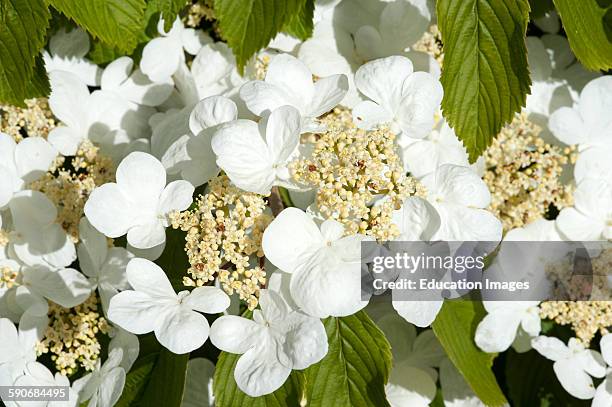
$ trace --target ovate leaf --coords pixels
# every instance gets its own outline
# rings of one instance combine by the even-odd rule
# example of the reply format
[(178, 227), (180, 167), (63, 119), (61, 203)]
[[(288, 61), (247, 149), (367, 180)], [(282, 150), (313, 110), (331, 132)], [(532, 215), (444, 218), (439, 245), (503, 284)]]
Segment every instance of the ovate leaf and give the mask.
[(611, 2), (590, 0), (585, 1), (565, 0), (553, 0), (560, 16), (572, 49), (581, 63), (590, 70), (606, 70), (612, 68), (612, 6)]
[(128, 54), (136, 47), (139, 35), (142, 30), (144, 11), (146, 5), (144, 0), (48, 0), (51, 5), (84, 28), (94, 36)]
[(339, 318), (331, 317), (325, 320), (324, 324), (327, 332), (329, 347), (328, 353), (322, 361), (305, 370), (307, 389), (307, 399), (309, 407), (344, 406), (364, 407), (369, 406), (389, 406), (385, 394), (385, 388), (391, 369), (391, 350), (390, 345), (383, 333), (371, 320), (363, 310), (351, 316)]
[(160, 352), (150, 378), (145, 389), (142, 397), (134, 404), (137, 406), (151, 406), (180, 407), (184, 389), (187, 365), (189, 358), (189, 354), (179, 355), (175, 354), (164, 348)]
[(438, 21), (444, 45), (444, 61), (441, 80), (445, 91), (442, 106), (444, 116), (467, 148), (472, 163), (481, 155), (504, 124), (510, 121), (525, 103), (531, 82), (527, 62), (525, 36), (529, 12), (528, 0), (438, 0), (437, 5)]
[(314, 0), (305, 0), (297, 13), (293, 16), (284, 27), (283, 31), (301, 40), (306, 40), (312, 35), (314, 27)]
[(271, 394), (255, 398), (248, 396), (238, 388), (234, 378), (234, 370), (237, 362), (241, 355), (222, 352), (218, 360), (214, 375), (213, 388), (216, 405), (227, 407), (288, 407), (299, 406), (302, 398), (302, 390), (304, 386), (303, 376), (300, 372), (294, 371), (280, 388)]
[(250, 57), (270, 42), (296, 14), (300, 13), (303, 3), (307, 0), (215, 0), (214, 7), (221, 34), (233, 51), (241, 71)]
[(507, 401), (501, 390), (491, 369), (495, 355), (486, 353), (477, 348), (474, 341), (475, 330), (478, 323), (486, 315), (481, 303), (474, 301), (452, 300), (445, 301), (441, 310), (432, 326), (434, 332), (450, 359), (472, 389), (486, 406), (502, 406), (507, 405)]
[(0, 102), (24, 106), (23, 99), (49, 94), (49, 83), (45, 73), (44, 64), (39, 56), (45, 42), (45, 34), (49, 24), (50, 14), (48, 9), (43, 0), (22, 1), (18, 0), (0, 0)]

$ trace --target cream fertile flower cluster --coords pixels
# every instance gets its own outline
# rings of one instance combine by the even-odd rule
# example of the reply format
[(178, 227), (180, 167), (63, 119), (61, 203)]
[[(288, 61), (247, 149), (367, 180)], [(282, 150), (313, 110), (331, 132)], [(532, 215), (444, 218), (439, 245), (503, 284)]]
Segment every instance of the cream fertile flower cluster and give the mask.
[[(139, 65), (124, 56), (101, 68), (86, 59), (89, 37), (79, 29), (57, 32), (44, 55), (52, 86), (48, 106), (57, 121), (38, 134), (0, 133), (0, 385), (69, 385), (69, 406), (111, 407), (120, 399), (127, 375), (139, 354), (138, 335), (153, 333), (161, 345), (177, 355), (199, 350), (207, 340), (220, 350), (240, 355), (233, 374), (239, 389), (253, 397), (270, 394), (283, 385), (293, 370), (302, 370), (322, 360), (328, 352), (328, 340), (322, 318), (349, 316), (365, 308), (393, 343), (394, 365), (386, 391), (391, 406), (427, 406), (434, 398), (439, 377), (446, 406), (482, 405), (444, 353), (429, 328), (441, 309), (443, 301), (394, 301), (388, 310), (364, 300), (361, 293), (361, 242), (384, 237), (400, 240), (611, 240), (612, 232), (612, 77), (587, 73), (576, 62), (564, 37), (552, 34), (527, 39), (534, 87), (524, 110), (506, 130), (519, 138), (525, 128), (537, 129), (520, 143), (504, 137), (473, 165), (451, 127), (441, 117), (440, 53), (416, 45), (433, 23), (427, 0), (404, 0), (350, 3), (346, 1), (316, 2), (314, 36), (304, 43), (280, 34), (240, 76), (229, 47), (177, 19), (167, 33), (160, 19), (159, 36), (145, 45)], [(554, 370), (565, 390), (600, 407), (612, 403), (608, 378), (595, 389), (592, 379), (609, 375), (612, 352), (609, 334), (601, 337), (601, 354), (574, 337), (567, 345), (556, 338), (540, 335), (544, 305), (537, 302), (484, 302), (487, 314), (479, 324), (473, 341), (485, 352), (533, 349), (554, 362)], [(510, 152), (526, 158), (525, 167), (564, 168), (542, 174), (554, 192), (565, 191), (572, 197), (545, 197), (548, 202), (565, 202), (555, 220), (549, 219), (541, 193), (510, 193), (513, 180), (502, 178), (499, 159)], [(204, 395), (201, 385), (211, 379), (214, 368), (206, 359), (192, 359), (189, 364), (184, 402), (212, 405), (212, 389)], [(166, 252), (167, 234), (182, 229), (190, 265), (183, 270), (164, 269), (154, 262)], [(497, 209), (521, 199), (521, 215)], [(591, 332), (607, 333), (608, 322), (592, 321)], [(282, 193), (292, 199), (296, 207), (278, 206)], [(45, 354), (51, 357), (55, 370), (39, 362)], [(346, 174), (369, 177), (362, 185)], [(240, 299), (249, 307), (249, 314), (240, 314)], [(169, 280), (169, 272), (180, 273), (179, 282)], [(354, 13), (355, 4), (368, 12)], [(380, 140), (378, 149), (367, 140)]]

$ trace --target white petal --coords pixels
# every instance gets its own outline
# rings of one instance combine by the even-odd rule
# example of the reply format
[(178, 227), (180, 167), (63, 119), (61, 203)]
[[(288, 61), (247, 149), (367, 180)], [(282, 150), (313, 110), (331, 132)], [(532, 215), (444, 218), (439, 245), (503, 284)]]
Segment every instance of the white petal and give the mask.
[(115, 295), (110, 301), (108, 316), (111, 322), (132, 333), (139, 335), (151, 332), (159, 325), (160, 321), (168, 312), (168, 303), (160, 300), (156, 300), (146, 294), (141, 292), (128, 290)]
[(497, 241), (501, 240), (502, 234), (502, 225), (499, 219), (490, 212), (484, 209), (475, 209), (449, 204), (440, 205), (435, 205), (441, 218), (441, 226), (437, 233), (434, 235), (434, 239), (444, 240), (473, 241)]
[(385, 392), (388, 400), (393, 407), (407, 407), (428, 406), (435, 396), (436, 391), (436, 387), (435, 383), (429, 375), (422, 370), (406, 364), (402, 364), (393, 367), (388, 383), (385, 388)]
[(397, 56), (392, 56), (375, 60), (362, 65), (357, 71), (355, 75), (355, 82), (358, 88), (363, 94), (389, 111), (394, 111), (401, 99), (401, 87), (397, 84), (402, 84), (413, 72), (413, 66), (411, 61), (405, 57)]
[(363, 308), (368, 302), (361, 299), (361, 263), (346, 263), (338, 261), (330, 261), (326, 259), (322, 255), (318, 255), (293, 273), (290, 284), (291, 294), (295, 301), (305, 313), (316, 317), (323, 318), (330, 316), (344, 316), (351, 315)]
[(186, 51), (192, 55), (196, 55), (203, 45), (212, 42), (212, 39), (205, 33), (201, 30), (196, 30), (192, 28), (186, 28), (181, 31), (181, 41)]
[(109, 343), (109, 354), (113, 354), (114, 349), (122, 349), (122, 357), (121, 366), (128, 372), (138, 357), (140, 348), (140, 343), (137, 336), (120, 328), (115, 328), (116, 332)]
[(263, 344), (251, 349), (238, 359), (234, 373), (235, 380), (239, 388), (248, 395), (252, 397), (257, 397), (271, 393), (280, 388), (290, 375), (291, 369), (283, 366), (277, 359), (275, 350), (271, 346), (273, 345)]
[(290, 106), (283, 106), (273, 111), (267, 118), (266, 131), (266, 143), (271, 154), (271, 158), (275, 164), (284, 163), (295, 150), (299, 144), (300, 136), (300, 114), (296, 109)]
[(212, 96), (202, 100), (196, 104), (189, 118), (189, 126), (193, 135), (197, 135), (204, 129), (234, 120), (237, 118), (237, 106), (233, 101), (223, 96)]
[(64, 269), (56, 271), (52, 271), (42, 267), (32, 267), (27, 270), (27, 273), (24, 278), (36, 292), (48, 299), (66, 308), (72, 308), (82, 303), (88, 298), (91, 293), (91, 286), (83, 274), (73, 269)]
[(147, 43), (143, 50), (140, 65), (141, 70), (152, 80), (156, 82), (164, 81), (176, 72), (184, 56), (182, 55), (183, 51), (181, 44), (171, 39), (162, 37), (154, 39)]
[(399, 210), (394, 211), (392, 215), (393, 223), (399, 227), (402, 240), (422, 240), (429, 241), (440, 227), (440, 217), (434, 207), (422, 198), (416, 197), (410, 197), (405, 200), (402, 206)]
[(585, 130), (585, 125), (582, 118), (575, 109), (568, 107), (562, 107), (550, 115), (549, 122), (549, 128), (555, 137), (565, 144), (572, 145), (584, 142)]
[(165, 102), (169, 97), (174, 89), (172, 78), (168, 78), (162, 81), (152, 82), (141, 70), (136, 69), (132, 74), (122, 85), (120, 89), (120, 93), (129, 100), (136, 103), (147, 106), (158, 106)]
[(126, 374), (125, 369), (118, 367), (113, 369), (102, 377), (102, 381), (98, 391), (98, 401), (99, 407), (111, 407), (115, 405), (121, 396), (125, 384)]
[(142, 292), (153, 298), (175, 298), (176, 294), (167, 276), (161, 268), (156, 264), (148, 260), (138, 258), (134, 258), (128, 263), (127, 270), (127, 277), (130, 284), (136, 291)]
[(604, 359), (609, 366), (612, 366), (612, 334), (606, 334), (604, 335), (603, 335), (600, 341), (600, 347), (601, 353)]
[(435, 174), (435, 184), (431, 182), (432, 176), (424, 177), (422, 181), (428, 187), (430, 195), (435, 195), (443, 201), (477, 208), (484, 208), (488, 206), (490, 201), (490, 194), (486, 185), (478, 175), (469, 168), (450, 164), (446, 164), (438, 168)]
[(318, 117), (334, 108), (334, 107), (340, 103), (347, 93), (349, 88), (348, 79), (346, 75), (340, 74), (321, 78), (313, 85), (315, 86), (313, 97), (305, 113), (312, 117)]
[(99, 232), (92, 226), (85, 216), (79, 223), (79, 237), (81, 241), (78, 247), (79, 260), (82, 271), (90, 277), (96, 277), (106, 259), (108, 252), (108, 245), (107, 240), (104, 235)]
[(317, 318), (309, 317), (297, 311), (290, 313), (288, 318), (283, 321), (283, 331), (288, 339), (285, 344), (284, 351), (291, 360), (293, 369), (299, 370), (304, 369), (324, 358), (328, 351), (328, 343), (325, 328), (321, 321)]
[(133, 152), (126, 157), (119, 165), (116, 172), (117, 183), (125, 195), (131, 198), (133, 202), (157, 203), (158, 200), (166, 184), (166, 173), (164, 167), (156, 158), (149, 154), (141, 152)]
[(277, 267), (283, 271), (288, 273), (292, 273), (304, 265), (317, 249), (323, 245), (323, 236), (310, 216), (304, 212), (296, 208), (287, 208), (280, 213), (265, 230), (262, 241), (262, 246), (266, 257)]
[(155, 333), (156, 337), (162, 345), (172, 352), (178, 354), (183, 354), (188, 353), (199, 348), (205, 343), (208, 338), (210, 328), (208, 322), (204, 316), (196, 312), (181, 308), (176, 312), (166, 314), (161, 321), (160, 325), (155, 329)]
[(532, 344), (533, 348), (537, 350), (540, 354), (549, 359), (553, 361), (557, 361), (569, 357), (570, 352), (566, 345), (562, 341), (557, 338), (553, 337), (540, 336), (532, 339)]
[(135, 210), (119, 186), (113, 183), (108, 183), (96, 188), (91, 194), (84, 207), (84, 212), (91, 224), (100, 232), (109, 237), (116, 238), (126, 234), (129, 228), (132, 227)]
[[(90, 96), (87, 86), (75, 75), (64, 71), (54, 71), (49, 74), (51, 86), (51, 93), (49, 97), (49, 106), (55, 116), (68, 126), (78, 128), (87, 116), (88, 101)], [(80, 130), (85, 132), (85, 129)]]
[(597, 388), (592, 402), (591, 407), (609, 407), (612, 402), (612, 377), (607, 377)]
[(76, 154), (79, 145), (84, 138), (84, 134), (80, 131), (78, 127), (70, 128), (72, 127), (58, 126), (51, 130), (48, 136), (48, 142), (63, 155), (68, 156), (72, 156)]
[(275, 178), (275, 174), (272, 167), (273, 163), (265, 143), (260, 134), (256, 123), (246, 120), (239, 120), (222, 125), (212, 138), (212, 148), (217, 156), (217, 165), (225, 171), (232, 182), (238, 187), (247, 191), (263, 194), (269, 194)]
[(403, 82), (402, 99), (396, 113), (396, 118), (402, 130), (402, 134), (406, 135), (413, 138), (423, 138), (430, 132), (434, 124), (434, 115), (442, 100), (443, 92), (441, 83), (431, 74), (424, 72), (416, 72), (411, 75)]
[(291, 105), (295, 106), (295, 102), (285, 90), (275, 85), (261, 81), (251, 81), (244, 84), (240, 89), (240, 96), (247, 106), (250, 111), (257, 115), (261, 116), (266, 112), (270, 112), (284, 105)]
[(30, 182), (38, 178), (49, 169), (54, 160), (58, 156), (57, 150), (41, 137), (28, 137), (20, 142), (15, 149), (15, 160), (19, 176), (26, 182)]
[(392, 303), (393, 307), (398, 313), (401, 316), (407, 321), (419, 327), (425, 327), (430, 325), (435, 319), (443, 304), (443, 301), (393, 301)]
[(509, 309), (505, 311), (502, 310), (487, 314), (479, 324), (476, 330), (475, 337), (476, 344), (484, 351), (489, 353), (502, 352), (508, 349), (516, 337), (518, 327), (521, 321), (521, 315), (516, 313), (514, 309)]
[(230, 303), (230, 299), (224, 291), (216, 287), (208, 286), (204, 286), (202, 287), (198, 287), (191, 291), (189, 295), (183, 300), (183, 304), (193, 310), (211, 314), (221, 313), (229, 307)]
[(353, 108), (353, 120), (359, 128), (370, 129), (375, 127), (380, 124), (388, 123), (393, 120), (393, 116), (392, 112), (381, 106), (371, 101), (362, 101)]
[(127, 80), (133, 68), (133, 60), (129, 57), (121, 57), (108, 64), (104, 71), (101, 78), (101, 88), (104, 90), (116, 90), (121, 84)]
[(561, 211), (556, 219), (556, 224), (563, 235), (570, 239), (578, 241), (581, 240), (600, 240), (604, 226), (602, 220), (588, 216), (578, 211), (574, 207), (565, 208)]
[(268, 67), (265, 80), (266, 82), (277, 86), (283, 90), (288, 95), (295, 95), (294, 99), (298, 104), (293, 105), (300, 110), (301, 106), (311, 100), (315, 89), (312, 80), (312, 74), (304, 63), (296, 58), (288, 54), (280, 54), (273, 58)]
[(577, 369), (573, 360), (571, 359), (563, 359), (554, 363), (553, 366), (554, 371), (561, 384), (566, 391), (573, 396), (580, 399), (591, 399), (595, 394), (595, 388), (591, 377), (587, 373), (580, 369)]
[(263, 333), (263, 327), (252, 320), (237, 316), (231, 315), (227, 315), (219, 318), (214, 321), (211, 328), (210, 335), (211, 342), (218, 348), (224, 351), (237, 354), (241, 354), (253, 347), (260, 341), (260, 337)]

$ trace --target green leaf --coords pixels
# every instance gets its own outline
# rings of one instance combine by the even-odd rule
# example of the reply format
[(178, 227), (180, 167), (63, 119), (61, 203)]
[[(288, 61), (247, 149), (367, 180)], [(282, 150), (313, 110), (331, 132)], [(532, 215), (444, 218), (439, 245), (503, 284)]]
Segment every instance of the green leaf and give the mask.
[(94, 63), (99, 65), (108, 63), (124, 55), (119, 49), (108, 44), (100, 40), (92, 40), (92, 46), (89, 52), (87, 57), (93, 61)]
[(392, 356), (390, 345), (383, 333), (372, 321), (363, 310), (351, 316), (339, 318), (332, 317), (325, 319), (324, 324), (327, 332), (329, 347), (328, 353), (322, 361), (305, 370), (307, 386), (307, 399), (309, 407), (326, 406), (389, 406), (385, 393), (385, 387), (390, 373)]
[(25, 106), (23, 100), (29, 98), (49, 94), (49, 84), (40, 55), (40, 51), (44, 46), (47, 28), (49, 25), (50, 13), (45, 3), (41, 0), (22, 1), (18, 0), (0, 0), (0, 102), (21, 106)]
[(470, 162), (474, 162), (484, 151), (498, 133), (504, 124), (512, 120), (514, 113), (519, 111), (525, 103), (531, 82), (527, 62), (525, 36), (528, 19), (529, 7), (527, 0), (437, 0), (437, 15), (444, 45), (444, 61), (441, 80), (444, 90), (442, 105), (444, 116), (466, 147), (469, 154)]
[(255, 398), (248, 396), (238, 388), (234, 378), (234, 371), (236, 363), (241, 355), (222, 352), (218, 360), (214, 376), (213, 387), (216, 405), (226, 407), (288, 407), (299, 406), (302, 398), (302, 390), (304, 386), (304, 381), (302, 373), (295, 371), (291, 374), (283, 386), (271, 394)]
[(158, 356), (157, 354), (152, 354), (138, 360), (126, 377), (125, 385), (122, 394), (115, 407), (129, 407), (136, 403), (137, 400), (142, 397), (142, 395), (146, 386), (149, 381)]
[(181, 291), (186, 289), (183, 283), (183, 277), (187, 275), (187, 271), (190, 266), (189, 259), (185, 250), (185, 239), (186, 233), (178, 229), (166, 228), (166, 245), (163, 254), (155, 261), (165, 272), (176, 291)]
[(283, 30), (284, 32), (297, 38), (303, 41), (312, 36), (314, 25), (314, 0), (307, 0), (303, 2), (298, 13), (297, 13), (288, 21)]
[(553, 0), (560, 16), (571, 47), (577, 57), (586, 68), (593, 70), (606, 70), (612, 68), (612, 6), (607, 2), (588, 0), (584, 1), (566, 0)]
[(167, 33), (171, 29), (172, 25), (180, 11), (187, 5), (188, 1), (186, 0), (149, 0), (147, 3), (146, 15), (151, 15), (155, 13), (160, 13), (164, 20), (164, 29)]
[(252, 55), (267, 45), (300, 10), (305, 0), (215, 0), (214, 7), (221, 34), (233, 51), (237, 61), (239, 69), (243, 71), (245, 64)]
[(477, 348), (474, 342), (474, 336), (477, 324), (481, 321), (485, 314), (482, 304), (475, 301), (453, 300), (447, 300), (432, 325), (433, 331), (445, 350), (449, 358), (465, 379), (475, 393), (486, 406), (500, 406), (507, 405), (507, 401), (501, 390), (491, 369), (495, 355), (486, 353)]
[(47, 0), (51, 5), (84, 28), (95, 37), (124, 52), (129, 53), (137, 46), (139, 34), (142, 30), (144, 11), (146, 5), (144, 0)]
[(175, 354), (164, 348), (162, 348), (150, 378), (144, 391), (143, 396), (135, 405), (140, 406), (151, 406), (180, 407), (184, 389), (187, 366), (189, 358), (189, 354), (179, 355)]
[(587, 406), (591, 405), (591, 400), (580, 400), (573, 397), (561, 386), (552, 368), (553, 363), (540, 355), (534, 350), (524, 353), (518, 353), (511, 349), (506, 353), (506, 363), (505, 372), (510, 398), (515, 407), (531, 407), (535, 405), (546, 406), (563, 406), (570, 407)]

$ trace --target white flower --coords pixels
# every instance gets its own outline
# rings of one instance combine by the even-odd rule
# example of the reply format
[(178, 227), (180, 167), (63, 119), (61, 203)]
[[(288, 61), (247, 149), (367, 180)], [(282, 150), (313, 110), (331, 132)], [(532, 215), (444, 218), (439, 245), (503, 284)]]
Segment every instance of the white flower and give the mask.
[(411, 60), (400, 56), (392, 56), (367, 63), (358, 69), (355, 76), (355, 82), (358, 89), (372, 101), (363, 101), (353, 108), (353, 119), (359, 127), (369, 129), (381, 124), (388, 123), (393, 131), (398, 134), (415, 139), (423, 138), (430, 132), (434, 124), (434, 115), (442, 100), (443, 92), (440, 82), (431, 74), (424, 72), (414, 72)]
[(217, 157), (217, 165), (224, 170), (232, 182), (238, 187), (244, 190), (261, 194), (269, 194), (272, 187), (276, 185), (288, 187), (295, 187), (287, 165), (296, 153), (300, 138), (300, 116), (298, 111), (290, 106), (282, 106), (263, 119), (258, 123), (248, 120), (238, 120), (227, 123), (219, 127), (212, 140), (212, 148)]
[(26, 313), (20, 319), (19, 328), (10, 320), (6, 318), (0, 318), (0, 371), (7, 370), (13, 380), (23, 373), (27, 364), (36, 360), (36, 352), (35, 348), (36, 344), (42, 337), (47, 320), (35, 317), (31, 313)]
[(167, 171), (173, 173), (180, 169), (181, 177), (196, 186), (202, 185), (218, 174), (219, 168), (216, 163), (216, 158), (211, 145), (213, 135), (221, 124), (237, 120), (237, 108), (234, 102), (224, 96), (212, 96), (204, 99), (196, 104), (188, 118), (185, 118), (183, 114), (179, 113), (180, 117), (189, 122), (189, 131), (178, 138), (165, 152), (161, 160)]
[(407, 407), (428, 406), (435, 396), (436, 390), (437, 373), (435, 369), (444, 357), (444, 352), (435, 337), (432, 330), (425, 330), (418, 335), (414, 326), (401, 319), (397, 314), (391, 313), (387, 314), (375, 322), (384, 333), (390, 344), (393, 355), (393, 366), (388, 383), (385, 387), (387, 398), (392, 407)]
[[(58, 372), (54, 375), (46, 366), (38, 362), (33, 361), (28, 363), (25, 370), (25, 374), (17, 379), (14, 384), (16, 386), (30, 386), (37, 387), (41, 386), (60, 387), (68, 387), (68, 401), (50, 401), (48, 402), (42, 401), (42, 404), (37, 404), (38, 406), (61, 407), (75, 407), (78, 405), (79, 395), (70, 385), (69, 378)], [(29, 403), (25, 403), (22, 405), (30, 405)]]
[(279, 294), (271, 290), (261, 289), (259, 301), (261, 310), (253, 310), (253, 320), (231, 315), (222, 316), (213, 323), (211, 330), (211, 341), (216, 347), (227, 352), (242, 354), (235, 367), (234, 376), (238, 387), (252, 398), (275, 392), (286, 381), (293, 369), (302, 370), (319, 361), (328, 353), (327, 337), (324, 326), (318, 318), (311, 317), (290, 308)]
[(110, 320), (130, 332), (137, 334), (143, 334), (154, 331), (156, 337), (162, 345), (171, 351), (178, 354), (188, 353), (202, 346), (208, 337), (209, 333), (209, 325), (205, 317), (198, 312), (219, 313), (227, 309), (230, 303), (229, 297), (219, 288), (208, 286), (198, 287), (191, 291), (182, 291), (176, 294), (163, 270), (155, 264), (147, 260), (136, 258), (130, 261), (127, 268), (127, 278), (134, 291), (124, 291), (114, 296), (111, 300), (108, 314)]
[(548, 129), (550, 115), (561, 107), (570, 107), (578, 99), (578, 95), (587, 82), (600, 75), (597, 73), (588, 71), (578, 63), (570, 48), (567, 38), (559, 35), (544, 35), (540, 37), (529, 36), (526, 40), (529, 64), (532, 81), (531, 91), (527, 98), (525, 111), (529, 114), (529, 118), (544, 129), (541, 135), (548, 142), (557, 142)]
[(364, 235), (344, 236), (344, 225), (334, 220), (326, 220), (319, 228), (310, 215), (296, 208), (287, 208), (281, 212), (267, 228), (263, 234), (262, 246), (267, 259), (282, 271), (291, 274), (290, 290), (292, 298), (303, 311), (310, 315), (322, 318), (330, 316), (344, 316), (351, 315), (367, 305), (367, 301), (361, 301), (361, 250), (360, 241), (368, 239)]
[(100, 359), (97, 360), (95, 370), (79, 379), (74, 382), (73, 389), (79, 392), (79, 403), (83, 404), (88, 401), (87, 407), (111, 407), (115, 405), (121, 396), (125, 384), (126, 372), (120, 365), (123, 358), (123, 353), (121, 349), (115, 349), (110, 352), (106, 361), (102, 365)]
[(466, 149), (445, 120), (441, 120), (434, 129), (423, 139), (417, 140), (402, 147), (402, 157), (405, 169), (410, 172), (413, 177), (420, 178), (434, 171), (440, 166), (444, 164), (451, 164), (468, 167), (469, 165)]
[(69, 31), (65, 28), (60, 28), (57, 32), (49, 41), (49, 51), (43, 50), (43, 57), (47, 72), (58, 71), (66, 71), (77, 75), (79, 79), (89, 86), (95, 86), (99, 85), (101, 72), (100, 68), (92, 62), (85, 58), (90, 49), (89, 35), (81, 28), (76, 28)]
[(211, 41), (203, 32), (195, 30), (191, 28), (184, 28), (183, 24), (178, 16), (172, 26), (171, 30), (166, 33), (164, 29), (164, 20), (160, 19), (157, 26), (157, 29), (161, 37), (156, 38), (147, 43), (143, 50), (140, 65), (142, 72), (155, 82), (161, 82), (166, 80), (174, 74), (185, 59), (183, 49), (192, 55), (196, 54), (204, 44)]
[(110, 353), (115, 349), (120, 349), (122, 352), (122, 359), (120, 366), (127, 372), (129, 372), (134, 363), (138, 358), (140, 350), (140, 343), (137, 336), (115, 325), (109, 335), (111, 338), (108, 348), (108, 352)]
[(563, 235), (572, 240), (579, 241), (601, 240), (612, 239), (612, 188), (609, 183), (604, 180), (599, 179), (585, 178), (578, 185), (574, 193), (574, 206), (562, 210), (556, 219), (556, 224)]
[(133, 60), (129, 57), (120, 57), (112, 62), (105, 68), (101, 78), (101, 90), (109, 92), (114, 92), (130, 102), (148, 106), (157, 106), (163, 103), (170, 95), (174, 88), (171, 78), (169, 77), (162, 81), (156, 82), (152, 81), (138, 69), (133, 70)]
[(411, 51), (407, 51), (422, 35), (429, 25), (431, 14), (426, 1), (420, 0), (375, 1), (367, 0), (354, 0), (350, 1), (316, 2), (315, 13), (315, 25), (312, 37), (300, 45), (298, 53), (300, 60), (304, 61), (313, 73), (320, 77), (341, 73), (347, 75), (349, 82), (349, 91), (342, 104), (351, 108), (360, 101), (353, 79), (355, 70), (362, 64), (372, 59), (396, 55), (409, 55), (419, 70), (424, 70), (439, 76), (440, 68), (436, 61), (425, 53)]
[(187, 366), (185, 387), (181, 405), (181, 407), (214, 407), (213, 381), (213, 377), (215, 369), (215, 365), (210, 360), (203, 358), (196, 358), (189, 360)]
[(593, 397), (592, 407), (603, 407), (610, 406), (612, 403), (612, 334), (604, 334), (600, 341), (600, 349), (602, 357), (608, 366), (606, 370), (606, 376), (602, 383), (597, 387), (594, 398)]
[(598, 378), (604, 377), (606, 373), (605, 364), (601, 356), (598, 352), (586, 348), (575, 338), (571, 338), (566, 346), (560, 339), (553, 337), (540, 336), (532, 340), (532, 345), (535, 350), (548, 359), (554, 361), (553, 369), (562, 386), (568, 393), (577, 398), (582, 399), (590, 399), (594, 397), (595, 393), (595, 387), (591, 376)]
[(550, 116), (549, 126), (555, 137), (564, 143), (572, 145), (577, 144), (579, 153), (574, 173), (575, 178), (578, 183), (588, 176), (601, 176), (612, 180), (612, 165), (609, 158), (612, 153), (612, 119), (609, 113), (612, 109), (612, 77), (603, 76), (588, 83), (581, 92), (579, 102), (573, 107), (562, 107)]
[(15, 194), (9, 205), (10, 212), (12, 216), (14, 231), (11, 235), (10, 246), (18, 258), (24, 263), (31, 266), (41, 266), (52, 269), (57, 269), (69, 266), (76, 258), (76, 250), (74, 244), (60, 224), (56, 223), (57, 209), (47, 196), (37, 191), (25, 190)]
[(108, 237), (117, 238), (127, 233), (127, 240), (132, 246), (142, 249), (152, 248), (161, 244), (165, 241), (165, 227), (169, 226), (168, 214), (174, 211), (181, 211), (186, 209), (192, 204), (194, 188), (190, 183), (181, 180), (172, 182), (166, 186), (166, 172), (161, 163), (151, 155), (140, 152), (133, 152), (126, 157), (117, 168), (116, 177), (117, 183), (108, 183), (96, 188), (91, 194), (85, 205), (84, 211), (90, 223), (99, 231)]
[(520, 328), (532, 337), (539, 335), (541, 327), (541, 322), (538, 309), (539, 301), (483, 301), (484, 308), (488, 313), (479, 324), (476, 330), (475, 339), (476, 344), (484, 351), (489, 353), (502, 352), (508, 349), (517, 336), (517, 332)]
[(440, 218), (434, 207), (427, 201), (419, 197), (414, 196), (406, 199), (399, 210), (393, 211), (392, 218), (394, 224), (399, 228), (400, 234), (396, 240), (401, 241), (430, 241), (440, 227)]
[(96, 230), (89, 222), (86, 218), (82, 218), (79, 225), (79, 230), (80, 242), (77, 248), (78, 257), (81, 270), (88, 278), (93, 290), (98, 290), (102, 306), (105, 314), (107, 314), (109, 303), (111, 298), (120, 291), (129, 288), (125, 271), (128, 263), (133, 255), (123, 248), (119, 247), (113, 247), (109, 248), (106, 237)]
[(312, 74), (304, 63), (289, 54), (280, 54), (272, 59), (266, 74), (265, 81), (249, 81), (240, 88), (240, 96), (245, 102), (248, 108), (255, 114), (261, 116), (266, 112), (270, 112), (285, 105), (292, 106), (298, 110), (302, 119), (301, 132), (314, 132), (322, 130), (321, 126), (315, 119), (334, 108), (344, 97), (348, 89), (348, 81), (346, 76), (341, 74), (324, 77), (313, 83)]
[(490, 204), (490, 194), (485, 183), (470, 168), (448, 164), (443, 164), (433, 173), (427, 175), (421, 181), (427, 188), (427, 199), (437, 210), (441, 219), (441, 226), (434, 238), (441, 240), (501, 241), (502, 229), (501, 222), (492, 214), (484, 209)]
[(73, 74), (62, 71), (54, 71), (49, 74), (51, 86), (51, 94), (49, 98), (49, 106), (53, 113), (63, 124), (52, 129), (48, 137), (49, 142), (62, 154), (68, 156), (75, 155), (80, 144), (83, 140), (87, 139), (100, 144), (104, 152), (114, 145), (112, 130), (122, 130), (133, 140), (147, 135), (151, 132), (148, 123), (149, 117), (154, 113), (154, 109), (146, 106), (141, 106), (127, 100), (114, 92), (97, 90), (90, 94), (86, 84)]
[(57, 155), (57, 151), (44, 139), (39, 137), (27, 137), (17, 144), (12, 137), (4, 133), (0, 132), (0, 209), (4, 208), (12, 198), (15, 193), (23, 189), (27, 183), (34, 181), (44, 174), (50, 167)]

